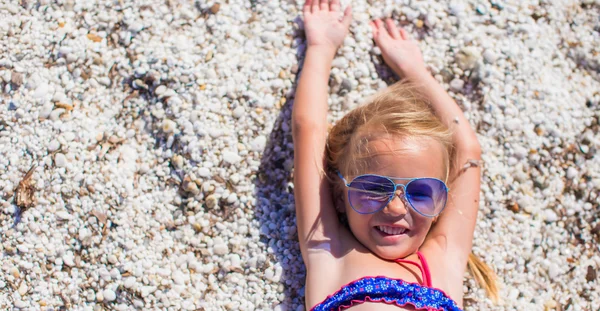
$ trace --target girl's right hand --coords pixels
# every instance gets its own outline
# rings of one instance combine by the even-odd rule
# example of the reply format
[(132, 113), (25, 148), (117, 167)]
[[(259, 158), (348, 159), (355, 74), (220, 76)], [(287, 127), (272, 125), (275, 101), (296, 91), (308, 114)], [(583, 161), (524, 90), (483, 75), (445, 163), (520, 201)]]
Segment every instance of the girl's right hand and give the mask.
[(349, 25), (351, 21), (351, 8), (349, 5), (345, 10), (342, 19), (340, 19), (340, 0), (306, 0), (303, 9), (305, 34), (306, 34), (308, 48), (315, 47), (322, 48), (334, 53), (329, 56), (334, 56), (337, 49), (342, 43), (348, 32)]
[(410, 38), (407, 32), (403, 28), (398, 29), (393, 20), (389, 18), (387, 18), (385, 24), (379, 19), (374, 20), (371, 24), (374, 39), (376, 44), (380, 49), (385, 62), (395, 73), (404, 78), (413, 79), (420, 77), (424, 73), (428, 73), (420, 50), (416, 42)]

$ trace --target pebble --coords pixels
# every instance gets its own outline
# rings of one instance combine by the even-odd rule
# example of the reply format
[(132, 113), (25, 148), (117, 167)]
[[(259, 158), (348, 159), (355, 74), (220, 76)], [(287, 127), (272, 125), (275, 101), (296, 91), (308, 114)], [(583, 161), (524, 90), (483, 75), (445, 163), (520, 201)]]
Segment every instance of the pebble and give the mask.
[(250, 142), (250, 150), (255, 151), (262, 152), (265, 148), (267, 140), (267, 138), (266, 137), (261, 135), (261, 136), (256, 137), (255, 139)]
[(33, 94), (33, 97), (36, 99), (43, 99), (47, 94), (49, 90), (48, 86), (46, 83), (42, 83), (36, 88)]
[(241, 268), (241, 257), (237, 254), (232, 254), (230, 258), (231, 264), (234, 267)]
[(136, 284), (136, 280), (135, 277), (128, 277), (124, 280), (123, 284), (124, 286), (125, 287), (129, 289), (133, 289), (134, 288)]
[(53, 152), (57, 150), (61, 147), (61, 144), (56, 140), (51, 140), (48, 146), (48, 150), (49, 152)]
[(340, 94), (342, 95), (346, 94), (352, 90), (352, 82), (348, 79), (343, 79), (340, 86)]
[(458, 66), (463, 70), (469, 70), (473, 69), (479, 60), (481, 56), (479, 52), (476, 48), (472, 47), (466, 47), (459, 50), (455, 57), (455, 60)]
[(497, 60), (498, 57), (495, 52), (489, 49), (487, 49), (483, 52), (482, 56), (486, 63), (490, 64), (494, 64)]
[(13, 111), (18, 109), (18, 106), (16, 102), (11, 100), (9, 103), (8, 108), (9, 111)]
[(558, 220), (558, 215), (553, 210), (547, 209), (544, 212), (545, 217), (545, 221), (548, 222), (554, 222)]
[(217, 255), (224, 255), (228, 253), (229, 253), (229, 249), (226, 243), (222, 242), (222, 240), (218, 241), (220, 242), (216, 242), (213, 248), (214, 253)]
[(23, 84), (24, 80), (23, 74), (16, 72), (12, 71), (11, 76), (10, 82), (16, 86), (19, 87)]
[(45, 119), (49, 118), (51, 114), (54, 107), (55, 106), (51, 103), (46, 103), (41, 109), (39, 115), (40, 118)]
[(15, 300), (14, 303), (14, 307), (22, 309), (26, 308), (28, 305), (25, 301), (21, 300)]
[(17, 246), (18, 251), (22, 253), (27, 253), (29, 252), (29, 248), (25, 245), (21, 245)]
[(205, 201), (207, 208), (212, 209), (216, 207), (217, 207), (218, 203), (218, 199), (213, 195), (209, 195), (205, 200)]
[(332, 63), (332, 67), (342, 69), (344, 69), (348, 67), (348, 60), (345, 59), (345, 58), (337, 57), (339, 58), (335, 58)]
[(18, 293), (22, 296), (23, 296), (28, 292), (29, 288), (25, 282), (21, 282), (18, 289)]
[(458, 17), (462, 17), (464, 14), (465, 9), (465, 5), (461, 2), (454, 1), (450, 3), (450, 8), (449, 6), (450, 12), (451, 14), (456, 16)]
[(553, 280), (560, 274), (560, 270), (557, 264), (551, 263), (548, 269), (548, 274), (550, 279)]
[(215, 3), (211, 6), (210, 10), (212, 14), (217, 14), (219, 12), (220, 8), (220, 3)]
[(58, 219), (63, 220), (69, 220), (73, 217), (66, 211), (62, 210), (55, 213)]
[(230, 151), (226, 151), (222, 153), (222, 160), (229, 164), (236, 164), (240, 162), (241, 161), (241, 157), (236, 153)]
[(200, 177), (207, 178), (211, 177), (211, 172), (209, 168), (201, 167), (196, 171)]
[(515, 146), (513, 149), (513, 154), (516, 159), (521, 160), (527, 157), (528, 153), (528, 150), (525, 148), (521, 146)]
[(275, 311), (288, 311), (288, 310), (287, 306), (283, 304), (280, 304), (276, 306), (272, 309)]
[(172, 162), (173, 166), (177, 169), (179, 169), (183, 168), (184, 160), (184, 158), (180, 155), (174, 155), (172, 158)]
[(157, 289), (157, 287), (155, 286), (142, 286), (140, 290), (141, 296), (143, 297), (147, 297), (151, 294), (155, 292)]
[(512, 300), (516, 300), (519, 296), (520, 295), (520, 291), (516, 288), (511, 288), (508, 295), (508, 299)]
[(505, 122), (505, 128), (510, 131), (515, 131), (520, 130), (522, 125), (522, 121), (518, 119), (511, 119)]
[(554, 310), (557, 306), (558, 305), (556, 301), (552, 299), (548, 300), (544, 303), (545, 310)]
[(15, 266), (14, 266), (9, 269), (9, 274), (14, 278), (20, 278), (20, 273), (19, 269)]
[(133, 85), (135, 89), (147, 89), (148, 87), (145, 83), (145, 82), (139, 79), (137, 79), (133, 81)]
[(132, 23), (128, 25), (128, 30), (135, 33), (140, 32), (144, 27), (142, 23), (135, 21), (137, 22), (132, 22)]
[(160, 86), (156, 87), (155, 91), (154, 91), (156, 95), (160, 97), (161, 95), (165, 94), (166, 90), (167, 92), (167, 87), (164, 85), (158, 85)]
[(464, 86), (464, 81), (460, 79), (453, 79), (450, 83), (450, 89), (455, 92), (461, 92)]
[(574, 168), (574, 167), (570, 167), (567, 169), (566, 176), (569, 179), (573, 179), (577, 177), (578, 173), (577, 169)]
[(176, 284), (180, 285), (184, 285), (185, 283), (185, 279), (184, 275), (181, 271), (177, 270), (175, 270), (172, 275), (173, 282)]
[(476, 6), (476, 12), (481, 15), (484, 15), (488, 13), (487, 9), (484, 5), (480, 4)]
[(55, 165), (58, 167), (66, 167), (68, 163), (68, 161), (65, 155), (61, 153), (56, 153), (54, 159)]
[(228, 204), (232, 204), (238, 201), (238, 198), (236, 193), (231, 193), (227, 198), (227, 200), (226, 200)]
[(111, 289), (104, 289), (102, 292), (103, 298), (104, 298), (103, 300), (107, 302), (111, 302), (116, 300), (116, 293)]
[[(68, 253), (63, 256), (63, 263), (68, 266), (71, 267), (75, 266), (74, 257), (72, 252), (66, 252)], [(63, 219), (65, 218), (60, 217)]]
[(177, 124), (173, 121), (169, 119), (164, 119), (162, 123), (162, 129), (166, 134), (170, 134), (175, 132), (177, 127)]
[(194, 181), (193, 181), (187, 177), (184, 180), (182, 185), (182, 189), (186, 192), (188, 192), (194, 195), (197, 195), (200, 191), (200, 190)]
[(241, 106), (239, 106), (235, 108), (232, 113), (232, 116), (237, 119), (241, 118), (244, 114), (245, 112), (244, 108)]

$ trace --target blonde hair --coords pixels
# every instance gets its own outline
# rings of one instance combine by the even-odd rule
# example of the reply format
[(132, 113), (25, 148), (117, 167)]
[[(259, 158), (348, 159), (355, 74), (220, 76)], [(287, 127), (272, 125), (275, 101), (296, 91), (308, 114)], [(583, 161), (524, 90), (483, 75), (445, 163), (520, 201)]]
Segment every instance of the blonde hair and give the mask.
[[(338, 194), (343, 192), (344, 185), (336, 176), (336, 171), (340, 172), (345, 176), (355, 176), (363, 173), (370, 154), (368, 143), (374, 139), (389, 136), (402, 139), (425, 138), (439, 142), (443, 148), (443, 161), (446, 174), (443, 180), (448, 183), (453, 147), (451, 130), (436, 117), (422, 95), (413, 87), (405, 83), (398, 82), (373, 96), (369, 102), (350, 111), (332, 127), (327, 138), (326, 151), (326, 172), (334, 187), (333, 192)], [(496, 302), (498, 296), (494, 273), (488, 266), (471, 253), (468, 260), (468, 267), (477, 282), (485, 288), (491, 298)]]
[(452, 147), (452, 132), (434, 116), (428, 105), (417, 92), (415, 88), (403, 83), (397, 83), (376, 94), (375, 94), (369, 103), (352, 110), (336, 123), (329, 133), (327, 140), (327, 166), (329, 170), (339, 170), (343, 175), (348, 176), (358, 175), (365, 167), (365, 161), (370, 155), (368, 144), (376, 136), (381, 139), (382, 135), (405, 139), (412, 138), (429, 138), (439, 142), (443, 147), (443, 158), (446, 174), (444, 181), (448, 180), (450, 154)]

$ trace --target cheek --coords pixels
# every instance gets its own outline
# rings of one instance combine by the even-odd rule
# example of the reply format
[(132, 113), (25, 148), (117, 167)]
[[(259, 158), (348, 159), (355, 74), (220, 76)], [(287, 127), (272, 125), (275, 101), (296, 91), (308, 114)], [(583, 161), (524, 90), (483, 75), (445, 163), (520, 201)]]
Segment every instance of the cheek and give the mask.
[(360, 234), (368, 231), (370, 220), (373, 216), (371, 215), (365, 215), (356, 213), (348, 204), (346, 207), (346, 215), (350, 226), (353, 232)]
[(431, 218), (427, 218), (421, 215), (413, 215), (414, 223), (415, 228), (417, 228), (417, 235), (420, 236), (426, 236), (430, 229), (432, 224), (432, 220)]

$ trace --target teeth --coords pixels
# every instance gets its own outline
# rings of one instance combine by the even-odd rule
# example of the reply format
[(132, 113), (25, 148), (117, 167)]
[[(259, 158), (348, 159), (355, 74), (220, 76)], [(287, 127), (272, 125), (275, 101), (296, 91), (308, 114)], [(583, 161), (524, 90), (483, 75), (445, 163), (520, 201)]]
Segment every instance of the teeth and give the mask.
[(397, 235), (402, 234), (407, 230), (403, 228), (392, 227), (388, 226), (377, 226), (378, 229), (383, 232), (387, 234), (393, 235)]

